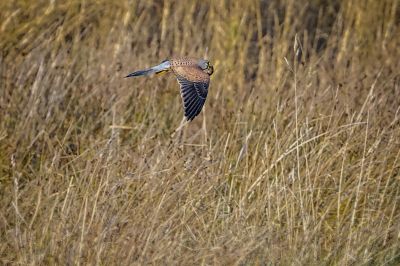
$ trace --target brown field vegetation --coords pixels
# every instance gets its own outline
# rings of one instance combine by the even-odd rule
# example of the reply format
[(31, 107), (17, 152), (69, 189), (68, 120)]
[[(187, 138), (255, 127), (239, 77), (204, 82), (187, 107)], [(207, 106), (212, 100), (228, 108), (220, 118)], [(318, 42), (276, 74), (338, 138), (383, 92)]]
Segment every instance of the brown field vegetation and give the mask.
[[(295, 0), (247, 1), (113, 1), (99, 0), (43, 1), (0, 1), (0, 263), (5, 264), (91, 264), (276, 265), (400, 265), (400, 4), (398, 0), (300, 1)], [(179, 133), (172, 134), (182, 120), (183, 112), (177, 82), (172, 75), (151, 78), (123, 79), (131, 71), (153, 65), (173, 55), (203, 57), (208, 46), (208, 58), (215, 66), (205, 110)]]

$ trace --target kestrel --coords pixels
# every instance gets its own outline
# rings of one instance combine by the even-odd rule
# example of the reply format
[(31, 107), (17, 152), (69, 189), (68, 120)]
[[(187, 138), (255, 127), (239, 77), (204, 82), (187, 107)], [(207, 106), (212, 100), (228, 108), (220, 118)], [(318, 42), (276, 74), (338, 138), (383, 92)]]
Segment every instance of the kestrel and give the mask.
[(203, 59), (183, 58), (174, 58), (162, 61), (159, 65), (148, 68), (150, 69), (136, 71), (126, 76), (127, 77), (147, 76), (154, 74), (158, 74), (172, 71), (175, 75), (180, 86), (180, 90), (186, 119), (189, 121), (193, 120), (201, 111), (206, 99), (211, 76), (214, 70), (213, 67), (208, 60)]

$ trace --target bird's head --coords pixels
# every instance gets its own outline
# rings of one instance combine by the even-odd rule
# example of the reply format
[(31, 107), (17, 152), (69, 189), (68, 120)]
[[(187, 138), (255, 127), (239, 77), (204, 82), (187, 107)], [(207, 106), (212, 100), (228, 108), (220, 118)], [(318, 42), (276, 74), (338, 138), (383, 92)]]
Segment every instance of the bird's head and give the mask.
[(198, 63), (199, 67), (206, 73), (211, 76), (213, 74), (214, 70), (214, 68), (208, 60), (200, 59)]

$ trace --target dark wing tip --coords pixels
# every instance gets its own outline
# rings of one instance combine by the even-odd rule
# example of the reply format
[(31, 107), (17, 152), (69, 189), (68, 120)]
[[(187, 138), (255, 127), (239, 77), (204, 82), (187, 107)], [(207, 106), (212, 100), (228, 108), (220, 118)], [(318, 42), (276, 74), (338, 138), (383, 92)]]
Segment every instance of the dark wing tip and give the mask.
[(193, 90), (189, 91), (189, 93), (187, 88), (183, 90), (182, 90), (181, 94), (183, 99), (183, 104), (185, 115), (186, 119), (190, 121), (191, 121), (197, 116), (200, 114), (205, 102), (205, 98), (201, 97), (197, 92), (193, 86), (191, 89)]
[(192, 120), (201, 113), (202, 108), (204, 104), (204, 100), (197, 98), (195, 102), (188, 108), (185, 111), (187, 110), (187, 112), (185, 112), (187, 115), (188, 119)]

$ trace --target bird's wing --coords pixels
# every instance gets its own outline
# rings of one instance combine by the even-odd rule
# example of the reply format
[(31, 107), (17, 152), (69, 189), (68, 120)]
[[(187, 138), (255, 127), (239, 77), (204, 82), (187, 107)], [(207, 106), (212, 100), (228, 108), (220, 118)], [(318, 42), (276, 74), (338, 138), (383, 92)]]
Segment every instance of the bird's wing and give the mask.
[(181, 88), (181, 94), (183, 102), (185, 117), (190, 121), (194, 119), (201, 111), (206, 99), (208, 93), (208, 89), (210, 80), (209, 75), (202, 71), (201, 69), (192, 67), (188, 67), (183, 71), (175, 71), (176, 76)]

